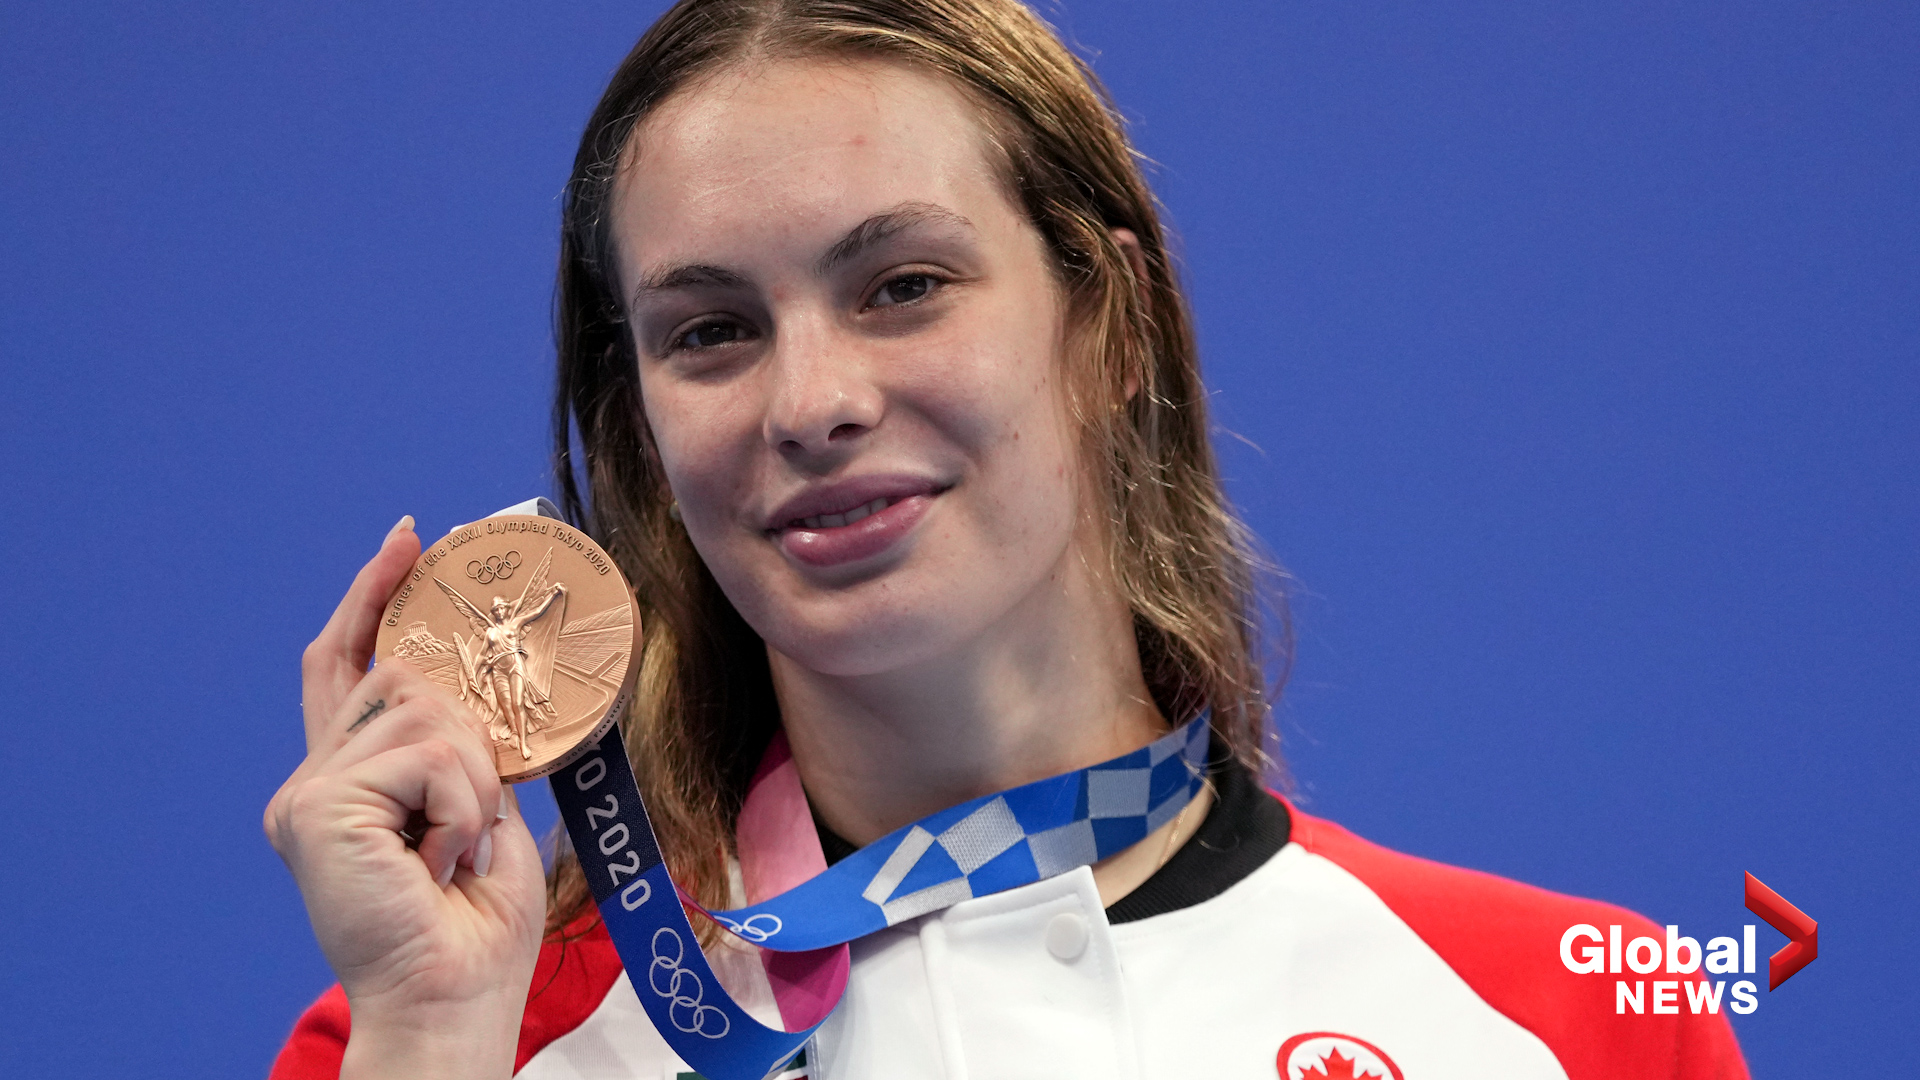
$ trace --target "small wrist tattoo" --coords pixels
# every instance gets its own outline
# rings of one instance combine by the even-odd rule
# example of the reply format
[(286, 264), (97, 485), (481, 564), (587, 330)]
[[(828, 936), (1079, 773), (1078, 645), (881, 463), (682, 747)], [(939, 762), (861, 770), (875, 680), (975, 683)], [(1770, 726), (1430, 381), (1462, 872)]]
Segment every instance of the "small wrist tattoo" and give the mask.
[(387, 705), (383, 698), (375, 701), (367, 703), (366, 711), (358, 717), (348, 729), (349, 734), (356, 732), (385, 710)]

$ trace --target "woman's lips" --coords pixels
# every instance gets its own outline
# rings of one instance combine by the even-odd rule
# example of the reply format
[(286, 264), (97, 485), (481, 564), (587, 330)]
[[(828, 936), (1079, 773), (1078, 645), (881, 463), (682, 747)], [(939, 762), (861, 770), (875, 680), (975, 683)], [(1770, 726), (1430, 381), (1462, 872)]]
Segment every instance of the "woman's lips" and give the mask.
[(810, 516), (775, 532), (778, 542), (788, 556), (809, 566), (831, 567), (866, 559), (884, 552), (904, 538), (925, 515), (936, 494), (920, 494), (898, 498), (879, 497), (839, 513)]

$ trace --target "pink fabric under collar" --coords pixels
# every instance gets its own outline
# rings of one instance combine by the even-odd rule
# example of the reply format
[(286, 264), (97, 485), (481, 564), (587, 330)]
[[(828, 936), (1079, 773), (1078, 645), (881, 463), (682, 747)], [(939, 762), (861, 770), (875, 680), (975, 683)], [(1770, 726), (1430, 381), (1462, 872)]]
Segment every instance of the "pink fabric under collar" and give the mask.
[[(748, 904), (756, 904), (792, 889), (826, 870), (826, 860), (784, 731), (775, 733), (751, 782), (736, 825), (736, 846)], [(849, 948), (844, 944), (814, 951), (788, 953), (759, 950), (784, 1024), (792, 1031), (811, 1026), (825, 1018), (840, 1000), (849, 978)]]

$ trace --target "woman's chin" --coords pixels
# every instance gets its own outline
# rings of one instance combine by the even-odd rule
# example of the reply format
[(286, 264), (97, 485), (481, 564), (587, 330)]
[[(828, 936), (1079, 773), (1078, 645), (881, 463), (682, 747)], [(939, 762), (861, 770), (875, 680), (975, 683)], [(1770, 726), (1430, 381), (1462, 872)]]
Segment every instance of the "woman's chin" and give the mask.
[(839, 678), (876, 676), (911, 668), (952, 650), (956, 643), (930, 626), (877, 625), (854, 627), (828, 627), (798, 628), (795, 632), (768, 639), (769, 647), (804, 669), (821, 675)]
[(980, 618), (965, 605), (907, 602), (908, 588), (871, 589), (871, 596), (812, 597), (810, 602), (791, 606), (784, 615), (761, 623), (761, 634), (771, 649), (805, 669), (826, 676), (848, 678), (879, 675), (912, 668), (965, 648), (970, 629)]

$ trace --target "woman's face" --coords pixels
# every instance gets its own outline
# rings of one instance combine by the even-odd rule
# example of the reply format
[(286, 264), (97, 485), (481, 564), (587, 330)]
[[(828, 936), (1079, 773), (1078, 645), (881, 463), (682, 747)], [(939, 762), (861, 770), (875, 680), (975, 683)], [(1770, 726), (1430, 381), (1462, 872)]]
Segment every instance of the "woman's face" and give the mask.
[(1079, 528), (1077, 442), (1058, 382), (1064, 327), (1061, 297), (1042, 238), (1012, 203), (992, 166), (976, 106), (944, 79), (894, 64), (849, 61), (776, 63), (722, 73), (665, 102), (637, 133), (616, 193), (615, 232), (647, 419), (689, 536), (731, 601), (774, 650), (823, 675), (871, 675), (934, 659), (1072, 593), (1088, 529)]

